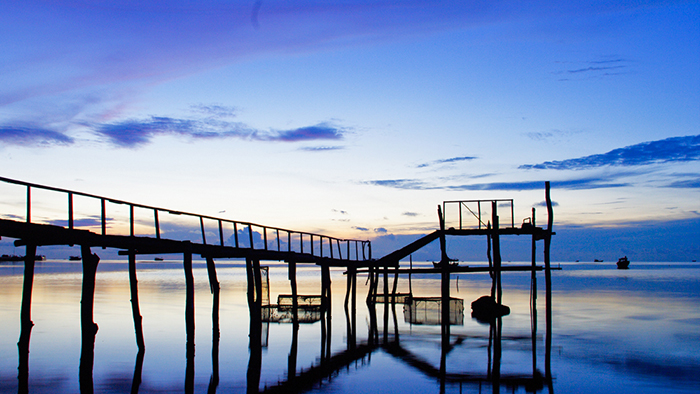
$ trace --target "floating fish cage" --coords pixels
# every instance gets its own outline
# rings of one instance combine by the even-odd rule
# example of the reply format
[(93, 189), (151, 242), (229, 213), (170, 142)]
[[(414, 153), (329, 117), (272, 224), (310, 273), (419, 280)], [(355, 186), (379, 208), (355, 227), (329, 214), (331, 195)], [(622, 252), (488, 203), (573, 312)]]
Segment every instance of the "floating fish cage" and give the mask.
[[(440, 325), (442, 321), (442, 297), (412, 297), (404, 306), (404, 316), (405, 322), (412, 324), (433, 325)], [(449, 325), (463, 325), (464, 317), (464, 307), (462, 299), (454, 298), (449, 298)]]
[[(292, 323), (295, 321), (294, 316), (294, 296), (290, 295), (279, 295), (277, 305), (263, 305), (261, 309), (262, 317), (262, 322), (287, 323)], [(296, 321), (299, 323), (313, 323), (321, 320), (323, 308), (322, 296), (318, 295), (297, 295), (297, 302)]]

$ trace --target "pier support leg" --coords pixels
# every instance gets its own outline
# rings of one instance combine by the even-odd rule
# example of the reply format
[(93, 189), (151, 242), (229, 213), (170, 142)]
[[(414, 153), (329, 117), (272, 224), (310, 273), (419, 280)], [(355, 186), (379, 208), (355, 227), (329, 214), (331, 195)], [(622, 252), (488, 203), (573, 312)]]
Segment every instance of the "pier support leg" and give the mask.
[(83, 273), (83, 277), (81, 301), (81, 329), (82, 335), (79, 373), (80, 389), (81, 393), (92, 393), (94, 389), (92, 375), (94, 360), (94, 350), (95, 338), (98, 328), (97, 324), (93, 322), (94, 303), (95, 281), (97, 267), (99, 262), (99, 258), (96, 254), (92, 254), (89, 246), (81, 246)]
[(292, 294), (292, 304), (293, 320), (293, 324), (298, 325), (298, 294), (296, 274), (296, 262), (291, 260), (288, 264), (288, 278), (290, 282), (290, 286)]
[(192, 252), (185, 252), (183, 258), (183, 264), (185, 276), (186, 288), (186, 301), (185, 312), (186, 334), (187, 341), (186, 346), (186, 354), (187, 362), (185, 380), (185, 393), (192, 393), (194, 390), (194, 378), (195, 336), (195, 331), (194, 280), (192, 266)]
[(131, 302), (132, 308), (132, 312), (134, 323), (136, 341), (139, 351), (145, 351), (145, 346), (142, 324), (142, 317), (140, 313), (140, 310), (138, 294), (138, 282), (136, 272), (136, 257), (132, 250), (128, 257)]
[(552, 334), (552, 300), (550, 254), (550, 249), (553, 221), (553, 213), (552, 204), (550, 196), (550, 184), (547, 180), (545, 184), (545, 196), (548, 214), (548, 226), (544, 241), (544, 263), (545, 267), (546, 303), (546, 328), (545, 351), (545, 377), (551, 382), (551, 356)]
[(211, 293), (212, 292), (213, 297), (212, 312), (212, 374), (209, 385), (208, 393), (215, 393), (219, 382), (219, 347), (220, 333), (219, 322), (220, 284), (217, 277), (214, 260), (210, 257), (206, 257), (207, 267)]
[(31, 306), (36, 250), (36, 245), (31, 244), (27, 244), (26, 249), (24, 265), (24, 273), (22, 299), (20, 317), (21, 332), (18, 344), (19, 361), (18, 374), (18, 392), (23, 393), (28, 392), (29, 356), (29, 349), (31, 332), (34, 324), (31, 319)]
[(383, 266), (383, 288), (384, 302), (383, 307), (384, 311), (383, 326), (383, 340), (384, 344), (388, 344), (389, 308), (389, 295), (388, 272), (388, 266)]
[(347, 285), (345, 303), (345, 309), (347, 325), (348, 350), (356, 348), (356, 333), (355, 329), (356, 319), (356, 267), (348, 267), (347, 276)]
[(246, 262), (246, 267), (248, 287), (248, 301), (250, 316), (249, 339), (249, 350), (250, 354), (248, 367), (246, 376), (247, 380), (247, 393), (251, 394), (259, 392), (259, 388), (262, 363), (262, 327), (261, 304), (262, 291), (261, 286), (261, 278), (259, 262), (247, 257)]
[[(537, 372), (537, 341), (536, 337), (537, 327), (537, 286), (536, 263), (536, 237), (534, 232), (532, 236), (531, 255), (531, 264), (532, 269), (531, 274), (531, 288), (530, 292), (531, 302), (530, 309), (531, 307), (531, 331), (532, 353), (532, 362), (533, 378)], [(535, 214), (536, 212), (535, 208), (532, 208), (532, 216), (531, 221), (533, 228), (536, 228)]]
[(441, 318), (442, 340), (442, 348), (445, 349), (449, 348), (450, 326), (450, 287), (450, 281), (449, 258), (446, 253), (445, 224), (444, 217), (440, 206), (438, 206), (438, 214), (441, 233), (440, 237), (441, 257), (440, 265), (441, 269)]
[(492, 218), (493, 226), (492, 237), (493, 251), (492, 249), (493, 257), (493, 265), (494, 272), (493, 272), (495, 283), (495, 301), (500, 305), (502, 302), (501, 270), (501, 264), (502, 264), (500, 252), (499, 220), (497, 212), (497, 201), (492, 201)]
[(325, 325), (325, 328), (322, 327), (322, 339), (325, 343), (322, 345), (322, 349), (325, 349), (325, 354), (322, 353), (322, 358), (329, 359), (330, 357), (331, 333), (331, 284), (330, 267), (326, 265), (321, 266), (322, 282), (322, 299), (323, 301), (322, 326)]

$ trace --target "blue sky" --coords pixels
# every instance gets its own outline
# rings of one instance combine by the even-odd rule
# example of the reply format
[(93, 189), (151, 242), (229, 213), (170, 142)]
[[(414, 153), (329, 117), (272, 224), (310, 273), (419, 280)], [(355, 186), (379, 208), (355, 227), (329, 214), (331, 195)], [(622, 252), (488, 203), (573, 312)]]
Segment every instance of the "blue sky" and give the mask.
[[(363, 239), (424, 233), (436, 228), (436, 206), (444, 200), (514, 198), (518, 221), (543, 200), (543, 180), (552, 180), (556, 225), (579, 230), (645, 227), (640, 224), (697, 223), (700, 211), (700, 4), (696, 1), (545, 2), (485, 1), (168, 1), (4, 1), (0, 7), (0, 162), (3, 176), (158, 206), (283, 227)], [(666, 259), (649, 252), (645, 259)]]

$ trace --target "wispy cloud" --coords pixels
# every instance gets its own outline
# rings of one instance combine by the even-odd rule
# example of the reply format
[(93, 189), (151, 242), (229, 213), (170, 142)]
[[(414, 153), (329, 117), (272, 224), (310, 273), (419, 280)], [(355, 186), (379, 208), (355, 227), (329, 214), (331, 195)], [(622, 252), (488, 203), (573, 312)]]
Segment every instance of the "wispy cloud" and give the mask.
[(29, 146), (69, 145), (74, 142), (73, 138), (59, 132), (42, 128), (24, 127), (0, 126), (0, 141), (8, 145)]
[(620, 58), (580, 62), (562, 61), (556, 63), (565, 68), (551, 73), (560, 76), (559, 81), (565, 81), (579, 79), (600, 78), (627, 73), (630, 62), (626, 59)]
[(700, 189), (700, 177), (693, 179), (681, 180), (675, 181), (668, 184), (667, 187), (674, 188), (693, 188)]
[[(459, 191), (484, 191), (497, 190), (512, 191), (539, 190), (544, 188), (545, 181), (503, 182), (478, 183), (455, 185), (441, 185), (431, 184), (420, 180), (398, 179), (396, 180), (380, 180), (364, 182), (367, 184), (407, 190), (436, 190)], [(560, 189), (571, 189), (575, 190), (586, 189), (613, 188), (629, 186), (629, 183), (619, 182), (612, 181), (610, 177), (591, 177), (587, 178), (555, 181), (550, 182), (551, 186)]]
[(237, 115), (238, 109), (235, 107), (218, 104), (201, 104), (193, 105), (189, 108), (193, 113), (219, 118), (225, 118), (234, 117)]
[(684, 162), (700, 160), (700, 135), (693, 136), (674, 137), (661, 140), (646, 142), (613, 150), (606, 153), (587, 156), (579, 158), (560, 161), (549, 161), (538, 164), (528, 165), (521, 165), (519, 169), (542, 169), (565, 170), (575, 170), (588, 169), (606, 166), (637, 166), (673, 162)]
[(463, 156), (461, 157), (456, 157), (445, 159), (437, 160), (426, 163), (421, 164), (416, 167), (419, 168), (423, 168), (436, 165), (443, 164), (449, 164), (464, 161), (469, 161), (477, 159), (477, 157), (471, 156)]
[(431, 189), (435, 187), (431, 187), (424, 182), (419, 180), (413, 179), (395, 179), (393, 180), (373, 180), (363, 182), (366, 184), (378, 186), (383, 186), (392, 188), (414, 190), (418, 190)]
[(329, 151), (330, 151), (346, 149), (342, 146), (319, 146), (317, 147), (302, 147), (298, 149), (304, 151), (318, 152)]
[(167, 117), (152, 117), (144, 120), (133, 120), (109, 124), (98, 125), (92, 129), (96, 134), (104, 136), (114, 145), (122, 147), (135, 148), (148, 143), (156, 136), (174, 135), (197, 139), (228, 138), (235, 138), (260, 141), (283, 142), (294, 142), (324, 140), (341, 140), (346, 130), (325, 124), (321, 124), (294, 129), (265, 131), (253, 129), (242, 123), (205, 119), (179, 119)]

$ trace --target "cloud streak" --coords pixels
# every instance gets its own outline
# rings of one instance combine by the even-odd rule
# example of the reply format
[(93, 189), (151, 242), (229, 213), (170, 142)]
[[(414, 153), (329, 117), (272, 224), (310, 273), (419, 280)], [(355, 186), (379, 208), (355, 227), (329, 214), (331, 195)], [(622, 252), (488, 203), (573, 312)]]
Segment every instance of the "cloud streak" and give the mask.
[(234, 138), (258, 141), (283, 142), (295, 142), (325, 140), (339, 140), (343, 138), (344, 130), (329, 125), (323, 124), (288, 130), (266, 131), (252, 129), (242, 123), (226, 122), (212, 122), (205, 120), (178, 119), (165, 117), (152, 117), (152, 118), (140, 121), (131, 121), (102, 125), (94, 128), (94, 132), (107, 138), (114, 145), (122, 147), (134, 148), (149, 143), (155, 136), (173, 135), (186, 137), (194, 139)]
[(449, 164), (458, 162), (463, 161), (469, 161), (477, 159), (477, 157), (471, 156), (465, 156), (461, 157), (455, 157), (446, 159), (431, 161), (433, 162), (424, 163), (417, 166), (417, 168), (423, 168), (436, 165), (443, 164)]
[[(458, 191), (497, 191), (495, 190), (510, 191), (540, 190), (544, 188), (544, 181), (506, 182), (496, 182), (454, 185), (438, 185), (430, 184), (420, 180), (414, 179), (398, 179), (396, 180), (382, 180), (370, 181), (364, 182), (367, 184), (407, 190), (435, 190)], [(557, 188), (575, 190), (624, 187), (631, 185), (628, 183), (611, 181), (610, 177), (589, 177), (589, 178), (555, 181), (550, 182), (551, 186)]]
[(521, 165), (519, 169), (554, 170), (578, 170), (589, 169), (607, 166), (640, 166), (654, 164), (677, 162), (686, 162), (700, 160), (700, 135), (693, 136), (674, 137), (661, 140), (646, 142), (613, 150), (606, 153), (559, 161), (547, 161), (542, 163), (529, 165)]
[(74, 142), (73, 138), (59, 132), (42, 128), (24, 127), (0, 126), (0, 141), (8, 145), (25, 146), (41, 146), (64, 145), (69, 145)]

